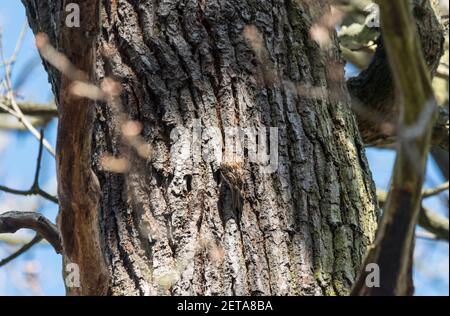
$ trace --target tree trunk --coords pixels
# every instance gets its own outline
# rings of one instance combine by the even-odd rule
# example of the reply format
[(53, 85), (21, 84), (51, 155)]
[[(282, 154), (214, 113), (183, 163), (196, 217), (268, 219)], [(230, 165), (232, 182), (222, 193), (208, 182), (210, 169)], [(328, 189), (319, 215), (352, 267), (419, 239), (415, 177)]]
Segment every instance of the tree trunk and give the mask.
[[(65, 261), (80, 265), (81, 288), (68, 288), (68, 294), (162, 295), (345, 295), (354, 282), (367, 248), (375, 237), (377, 208), (374, 187), (355, 119), (350, 109), (350, 100), (344, 78), (344, 67), (333, 30), (330, 48), (324, 49), (311, 39), (310, 30), (330, 9), (326, 1), (178, 0), (122, 0), (106, 1), (78, 0), (81, 10), (81, 27), (70, 29), (64, 25), (66, 1), (23, 0), (33, 32), (45, 32), (54, 46), (68, 56), (76, 66), (91, 74), (91, 79), (99, 84), (106, 78), (112, 78), (121, 84), (120, 102), (123, 113), (109, 103), (79, 100), (69, 97), (64, 79), (48, 64), (49, 77), (59, 101), (58, 169), (60, 206), (60, 225), (65, 251)], [(250, 143), (243, 143), (245, 158), (237, 163), (240, 185), (234, 186), (227, 173), (230, 163), (219, 159), (231, 153), (214, 148), (216, 139), (208, 130), (219, 129), (218, 143), (228, 142), (227, 134), (235, 127), (257, 129), (276, 127), (278, 146), (271, 146), (271, 159), (278, 158), (275, 173), (249, 158), (253, 150)], [(140, 147), (130, 146), (123, 132), (123, 118), (142, 124), (141, 138), (152, 150), (151, 158), (140, 154)], [(128, 166), (121, 174), (104, 167), (104, 155), (125, 158)], [(217, 155), (206, 155), (212, 147)], [(260, 144), (265, 143), (262, 133), (258, 138)]]

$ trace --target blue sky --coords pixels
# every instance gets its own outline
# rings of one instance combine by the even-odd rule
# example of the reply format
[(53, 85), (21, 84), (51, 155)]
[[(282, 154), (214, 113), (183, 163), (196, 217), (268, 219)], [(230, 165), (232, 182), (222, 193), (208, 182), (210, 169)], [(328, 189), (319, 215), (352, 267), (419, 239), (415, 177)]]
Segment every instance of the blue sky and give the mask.
[[(30, 289), (24, 286), (24, 271), (29, 268), (30, 262), (38, 266), (40, 284), (42, 285), (41, 294), (50, 295), (64, 295), (64, 289), (62, 281), (61, 257), (48, 246), (43, 245), (35, 248), (11, 264), (0, 269), (0, 295), (30, 295)], [(21, 189), (28, 189), (32, 182), (38, 147), (37, 141), (26, 132), (8, 132), (0, 131), (0, 184)], [(415, 279), (417, 295), (449, 295), (449, 247), (447, 243), (418, 239), (416, 249), (416, 260)], [(46, 73), (40, 63), (35, 62), (39, 58), (35, 48), (32, 34), (29, 30), (13, 74), (13, 83), (19, 83), (23, 73), (27, 74), (28, 80), (20, 86), (19, 91), (24, 100), (40, 102), (44, 103), (50, 101), (52, 96)], [(0, 4), (0, 27), (3, 31), (3, 43), (6, 56), (12, 53), (21, 28), (26, 21), (25, 13), (20, 1), (2, 0)], [(378, 188), (387, 189), (391, 175), (394, 156), (393, 151), (368, 149), (367, 153), (370, 165)], [(57, 213), (57, 207), (51, 203), (37, 198), (18, 197), (0, 193), (0, 207), (2, 211), (15, 209), (20, 210), (28, 210), (20, 207), (31, 207), (41, 211), (54, 221)], [(40, 182), (41, 186), (56, 194), (54, 159), (45, 152), (43, 159), (43, 165)], [(431, 159), (428, 164), (426, 187), (432, 187), (443, 182), (439, 172)], [(442, 196), (426, 200), (425, 205), (430, 208), (447, 216), (448, 211), (442, 202)], [(45, 137), (55, 146), (56, 132), (56, 124), (54, 120), (45, 130)], [(13, 250), (0, 243), (0, 259), (6, 256)], [(32, 234), (28, 232), (20, 233), (32, 239)], [(2, 141), (6, 148), (2, 150)], [(350, 75), (353, 69), (348, 69)]]

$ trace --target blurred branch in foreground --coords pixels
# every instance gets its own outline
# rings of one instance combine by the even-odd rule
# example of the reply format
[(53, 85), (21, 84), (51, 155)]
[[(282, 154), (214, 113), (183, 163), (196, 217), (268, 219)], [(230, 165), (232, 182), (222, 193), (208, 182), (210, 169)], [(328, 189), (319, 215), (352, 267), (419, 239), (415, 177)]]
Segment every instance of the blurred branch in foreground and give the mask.
[[(398, 99), (396, 99), (394, 78), (389, 62), (383, 36), (379, 35), (379, 25), (366, 22), (361, 24), (355, 23), (348, 26), (343, 25), (340, 33), (341, 45), (344, 57), (362, 70), (358, 75), (349, 79), (347, 84), (352, 97), (352, 104), (358, 120), (358, 125), (365, 144), (369, 146), (386, 147), (395, 143), (398, 135), (397, 124), (399, 113)], [(444, 51), (444, 32), (441, 20), (437, 13), (438, 9), (435, 2), (416, 0), (411, 0), (413, 24), (417, 27), (421, 49), (424, 53), (427, 69), (431, 75), (442, 72), (441, 57)], [(439, 117), (433, 130), (432, 144), (448, 150), (448, 107), (439, 112)], [(358, 47), (371, 47), (371, 49), (354, 49)], [(385, 128), (390, 126), (394, 128)]]
[[(436, 236), (436, 239), (439, 240), (449, 241), (449, 220), (446, 218), (422, 206), (420, 212), (418, 224), (424, 229)], [(377, 192), (377, 196), (381, 209), (385, 206), (387, 199), (387, 192), (379, 190)]]
[[(353, 295), (412, 295), (414, 291), (412, 276), (412, 262), (414, 246), (414, 235), (420, 212), (422, 197), (422, 188), (429, 149), (435, 112), (437, 107), (430, 79), (430, 73), (425, 61), (410, 4), (408, 0), (391, 1), (387, 0), (379, 0), (381, 24), (384, 44), (395, 84), (394, 97), (400, 105), (398, 112), (401, 118), (397, 142), (397, 154), (391, 186), (386, 202), (381, 222), (374, 245), (370, 248), (359, 277), (352, 292)], [(367, 287), (365, 280), (368, 273), (365, 268), (369, 264), (377, 264), (381, 272), (380, 278), (381, 287)]]

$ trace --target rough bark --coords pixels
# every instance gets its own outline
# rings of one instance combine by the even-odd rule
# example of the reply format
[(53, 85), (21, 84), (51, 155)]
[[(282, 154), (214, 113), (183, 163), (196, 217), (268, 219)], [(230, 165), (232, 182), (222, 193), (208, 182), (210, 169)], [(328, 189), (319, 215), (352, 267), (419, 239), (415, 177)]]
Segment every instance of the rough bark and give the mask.
[[(148, 160), (124, 145), (120, 119), (108, 104), (87, 102), (84, 106), (96, 109), (91, 128), (88, 111), (59, 104), (59, 160), (81, 155), (83, 163), (75, 163), (76, 168), (69, 172), (69, 163), (59, 174), (61, 207), (60, 222), (71, 223), (62, 232), (66, 259), (76, 263), (81, 262), (82, 289), (68, 289), (73, 294), (150, 295), (346, 295), (356, 277), (368, 245), (373, 241), (376, 225), (376, 195), (343, 76), (343, 64), (333, 32), (331, 49), (323, 50), (309, 36), (310, 29), (329, 8), (326, 1), (176, 0), (100, 0), (99, 5), (99, 33), (95, 39), (93, 77), (97, 83), (110, 76), (122, 85), (121, 102), (128, 119), (140, 121), (143, 127), (142, 138), (153, 148), (153, 158)], [(279, 132), (278, 171), (271, 174), (260, 173), (260, 166), (245, 159), (242, 170), (243, 185), (238, 208), (234, 202), (233, 189), (223, 180), (221, 163), (193, 160), (194, 147), (188, 134), (170, 135), (174, 128), (193, 128), (197, 119), (205, 127), (219, 127), (222, 135), (231, 127), (277, 127)], [(53, 45), (72, 58), (75, 50), (58, 34), (74, 34), (63, 29), (63, 1), (23, 0), (33, 30), (47, 32)], [(125, 174), (110, 173), (103, 168), (99, 158), (106, 154), (125, 157), (131, 162)], [(60, 76), (49, 67), (50, 78), (57, 96), (64, 93)], [(100, 266), (107, 266), (106, 278), (94, 265), (87, 265), (85, 255), (91, 255)], [(245, 33), (250, 25), (260, 41), (260, 50)], [(199, 140), (203, 151), (210, 146), (211, 138), (204, 137)], [(99, 194), (88, 185), (97, 178), (100, 190)], [(80, 1), (83, 16), (88, 1)], [(71, 120), (60, 119), (69, 114)]]

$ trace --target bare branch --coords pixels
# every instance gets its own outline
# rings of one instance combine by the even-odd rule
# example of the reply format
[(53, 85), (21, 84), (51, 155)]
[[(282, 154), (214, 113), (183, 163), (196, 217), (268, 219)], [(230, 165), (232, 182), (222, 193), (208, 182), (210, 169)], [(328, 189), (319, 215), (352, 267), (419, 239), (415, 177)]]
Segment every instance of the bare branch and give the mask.
[[(0, 244), (3, 244), (16, 247), (21, 246), (29, 242), (29, 240), (28, 236), (17, 235), (7, 234), (0, 234)], [(47, 240), (42, 240), (41, 244), (48, 244)]]
[(436, 77), (438, 77), (444, 79), (449, 80), (449, 70), (447, 69), (440, 68), (437, 70)]
[[(11, 64), (7, 62), (4, 56), (3, 52), (2, 39), (0, 33), (0, 56), (1, 60), (5, 66), (5, 82), (7, 90), (7, 98), (11, 103), (12, 110), (15, 112), (15, 117), (40, 141), (40, 135), (38, 130), (34, 127), (23, 113), (20, 108), (16, 101), (11, 80)], [(43, 144), (47, 151), (54, 157), (55, 155), (55, 151), (47, 140), (43, 139)]]
[(449, 241), (449, 221), (445, 218), (430, 210), (426, 208), (422, 207), (419, 218), (419, 222), (418, 222), (421, 227), (425, 229), (429, 232), (434, 234), (438, 239), (442, 240)]
[[(29, 116), (57, 117), (58, 113), (55, 103), (45, 104), (41, 104), (29, 102), (21, 102), (23, 103), (18, 103), (18, 105), (24, 115)], [(0, 96), (0, 113), (5, 113), (13, 115), (11, 112), (13, 111), (11, 108), (11, 102), (6, 98)]]
[(8, 64), (12, 66), (16, 61), (17, 59), (17, 57), (23, 45), (25, 37), (27, 32), (28, 26), (26, 22), (22, 26), (20, 34), (17, 41), (16, 40), (16, 45), (13, 53), (8, 62)]
[[(399, 114), (399, 105), (395, 95), (395, 80), (388, 59), (384, 40), (381, 36), (377, 41), (378, 46), (374, 56), (368, 67), (357, 76), (349, 79), (347, 83), (352, 99), (352, 105), (357, 116), (358, 124), (364, 143), (368, 146), (386, 147), (395, 143), (397, 138), (396, 129), (385, 129), (386, 126), (397, 126)], [(439, 65), (441, 57), (444, 51), (444, 30), (432, 7), (431, 1), (412, 0), (414, 16), (421, 43), (421, 50), (424, 54), (431, 75), (435, 74)], [(432, 144), (448, 150), (448, 110), (441, 112), (433, 130)]]
[(447, 182), (435, 188), (430, 189), (426, 190), (423, 191), (422, 196), (423, 199), (435, 196), (441, 193), (449, 190), (449, 183), (447, 180)]
[(28, 190), (18, 190), (9, 188), (5, 186), (0, 185), (0, 191), (2, 191), (10, 194), (26, 196), (38, 195), (56, 204), (58, 204), (58, 199), (41, 189), (36, 190), (32, 189)]
[(414, 236), (418, 239), (433, 241), (439, 241), (439, 238), (435, 235), (431, 233), (427, 232), (416, 232), (416, 236)]
[(41, 236), (37, 234), (32, 240), (24, 245), (18, 250), (9, 256), (4, 259), (0, 260), (0, 267), (1, 267), (9, 263), (32, 248), (35, 245), (41, 242), (43, 239)]
[(62, 249), (59, 232), (56, 226), (41, 214), (36, 212), (26, 212), (13, 211), (0, 214), (0, 234), (7, 233), (14, 233), (21, 229), (31, 229), (37, 232), (40, 236), (48, 241), (53, 247), (57, 253), (61, 253)]
[[(429, 72), (422, 50), (420, 41), (416, 31), (411, 5), (408, 0), (377, 0), (380, 6), (381, 28), (394, 84), (393, 97), (399, 105), (397, 109), (400, 118), (397, 143), (397, 154), (391, 187), (386, 202), (374, 246), (370, 249), (364, 263), (363, 268), (352, 292), (353, 295), (413, 295), (412, 266), (412, 257), (414, 246), (415, 228), (420, 214), (422, 195), (422, 188), (434, 120), (433, 113), (437, 105), (435, 100)], [(364, 281), (368, 274), (364, 267), (370, 263), (378, 264), (383, 273), (380, 280), (382, 286), (378, 288), (369, 288)]]
[[(437, 214), (437, 213), (430, 210), (422, 206), (419, 215), (418, 225), (432, 234), (437, 237), (434, 239), (449, 241), (449, 220), (446, 218)], [(377, 197), (380, 207), (383, 208), (386, 202), (387, 198), (387, 192), (379, 190), (377, 192)]]
[(58, 199), (40, 188), (39, 183), (39, 177), (41, 165), (43, 146), (43, 142), (44, 138), (43, 131), (41, 131), (40, 143), (39, 148), (37, 160), (36, 170), (35, 172), (33, 184), (29, 190), (18, 190), (14, 189), (4, 186), (0, 185), (0, 191), (3, 191), (7, 193), (18, 195), (27, 196), (34, 195), (38, 195), (54, 203), (58, 204)]

